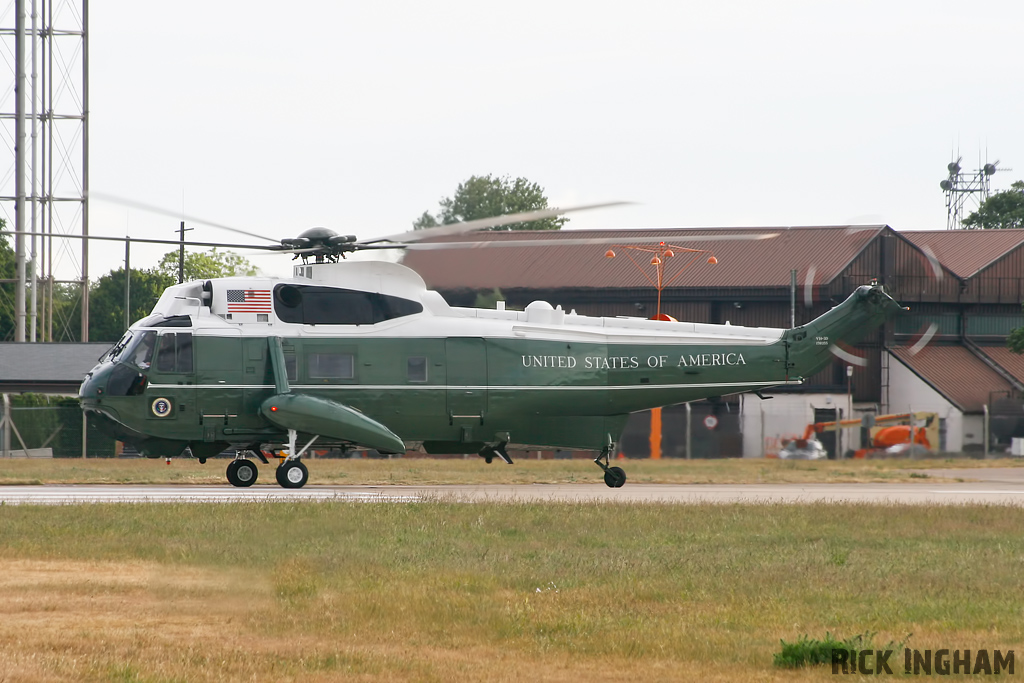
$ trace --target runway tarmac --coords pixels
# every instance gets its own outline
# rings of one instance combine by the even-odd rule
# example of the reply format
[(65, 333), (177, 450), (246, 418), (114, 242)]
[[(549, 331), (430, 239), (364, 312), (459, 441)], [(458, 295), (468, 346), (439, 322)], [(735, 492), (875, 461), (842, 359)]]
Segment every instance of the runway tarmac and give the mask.
[[(298, 490), (290, 490), (271, 485), (237, 488), (229, 486), (119, 485), (41, 485), (0, 487), (0, 504), (61, 504), (127, 502), (210, 502), (338, 500), (345, 501), (414, 502), (430, 500), (447, 500), (459, 502), (518, 501), (693, 503), (800, 503), (823, 502), (849, 503), (972, 504), (1024, 505), (1024, 480), (1016, 477), (994, 481), (941, 483), (853, 484), (781, 484), (705, 485), (627, 484), (621, 489), (610, 489), (602, 484), (385, 486), (326, 486), (310, 485)], [(956, 475), (968, 478), (962, 469)]]

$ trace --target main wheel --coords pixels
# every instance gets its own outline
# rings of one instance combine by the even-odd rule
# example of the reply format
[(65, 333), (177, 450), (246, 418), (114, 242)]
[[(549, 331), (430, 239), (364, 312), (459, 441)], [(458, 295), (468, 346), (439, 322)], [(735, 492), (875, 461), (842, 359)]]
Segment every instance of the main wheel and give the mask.
[(610, 467), (605, 472), (604, 479), (607, 486), (613, 488), (618, 488), (623, 486), (626, 481), (626, 474), (622, 468), (618, 467)]
[(277, 480), (280, 485), (285, 488), (301, 488), (308, 482), (308, 471), (304, 464), (299, 460), (292, 461), (286, 461), (277, 468), (276, 475)]
[(228, 464), (227, 471), (227, 479), (233, 486), (240, 487), (247, 487), (252, 485), (256, 480), (258, 476), (258, 471), (256, 465), (247, 459), (237, 459)]

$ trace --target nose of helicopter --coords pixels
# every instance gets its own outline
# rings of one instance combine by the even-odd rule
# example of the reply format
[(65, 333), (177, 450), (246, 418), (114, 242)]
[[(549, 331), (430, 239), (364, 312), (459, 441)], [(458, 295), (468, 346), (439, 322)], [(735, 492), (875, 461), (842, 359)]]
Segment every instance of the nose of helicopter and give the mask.
[(87, 402), (93, 402), (103, 396), (108, 377), (110, 373), (110, 365), (96, 365), (85, 377), (79, 389), (79, 398)]

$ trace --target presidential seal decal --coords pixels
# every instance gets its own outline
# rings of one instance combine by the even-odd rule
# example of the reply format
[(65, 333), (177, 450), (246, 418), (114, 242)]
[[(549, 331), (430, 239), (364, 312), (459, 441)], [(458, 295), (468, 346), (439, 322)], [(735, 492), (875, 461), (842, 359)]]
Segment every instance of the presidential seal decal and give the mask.
[(171, 413), (172, 405), (169, 399), (160, 397), (154, 400), (151, 405), (151, 409), (154, 415), (158, 417), (163, 417), (167, 416)]

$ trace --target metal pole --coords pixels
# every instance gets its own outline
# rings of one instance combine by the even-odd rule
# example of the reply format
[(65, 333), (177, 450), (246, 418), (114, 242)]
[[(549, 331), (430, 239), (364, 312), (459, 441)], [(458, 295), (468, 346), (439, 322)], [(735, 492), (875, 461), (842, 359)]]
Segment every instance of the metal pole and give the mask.
[(3, 426), (2, 435), (2, 443), (0, 443), (0, 447), (2, 447), (2, 453), (3, 457), (10, 457), (10, 447), (11, 431), (10, 401), (7, 393), (2, 393), (2, 399), (3, 415), (2, 422)]
[(52, 236), (53, 216), (53, 32), (53, 1), (45, 4), (46, 19), (44, 29), (44, 38), (47, 46), (44, 73), (46, 105), (44, 107), (45, 122), (44, 131), (45, 140), (44, 159), (45, 170), (44, 179), (44, 194), (47, 198), (45, 218), (47, 236), (46, 241), (48, 284), (50, 303), (47, 324), (47, 336), (49, 341), (53, 342), (53, 304), (54, 286), (52, 250), (53, 246)]
[(125, 275), (124, 298), (124, 329), (127, 330), (130, 326), (131, 322), (130, 311), (130, 280), (131, 276), (130, 259), (130, 237), (126, 236), (125, 245)]
[(796, 299), (797, 277), (797, 269), (791, 269), (790, 288), (790, 299), (791, 321), (791, 328), (796, 328)]
[(657, 273), (657, 306), (656, 317), (660, 320), (661, 313), (660, 311), (662, 291), (664, 260), (664, 249), (659, 251), (658, 262), (656, 267)]
[(844, 458), (842, 443), (842, 439), (843, 429), (842, 425), (843, 415), (843, 409), (839, 408), (837, 411), (838, 417), (836, 423), (836, 459), (840, 460)]
[(82, 35), (83, 89), (82, 112), (82, 147), (83, 151), (82, 192), (82, 233), (84, 238), (82, 242), (82, 325), (81, 342), (89, 342), (89, 284), (88, 241), (89, 228), (88, 224), (89, 162), (89, 94), (88, 5), (88, 0), (82, 0)]
[(179, 263), (178, 284), (182, 284), (184, 281), (184, 265), (185, 251), (184, 242), (185, 222), (181, 220), (179, 232)]
[(990, 426), (989, 413), (989, 408), (987, 404), (983, 404), (983, 438), (984, 442), (983, 447), (983, 456), (986, 460), (989, 456), (989, 450), (990, 434), (989, 430)]
[(760, 416), (760, 424), (761, 446), (761, 456), (762, 458), (766, 457), (765, 425), (764, 404), (764, 400), (759, 400)]
[[(31, 190), (30, 194), (31, 208), (31, 233), (37, 232), (37, 161), (38, 157), (37, 148), (37, 53), (36, 49), (37, 27), (37, 15), (36, 0), (32, 0), (30, 37), (31, 43)], [(38, 308), (38, 279), (37, 275), (38, 267), (36, 250), (37, 246), (37, 238), (34, 233), (31, 239), (31, 273), (30, 342), (37, 342)]]
[(193, 228), (185, 228), (185, 222), (181, 221), (179, 229), (179, 263), (178, 284), (182, 284), (184, 281), (185, 253), (185, 232), (193, 230)]
[(692, 443), (692, 410), (691, 405), (688, 401), (686, 404), (686, 458), (687, 460), (691, 459)]
[[(853, 418), (852, 399), (852, 376), (854, 371), (852, 365), (847, 365), (846, 370), (848, 389), (848, 397), (847, 416), (851, 419)], [(859, 435), (858, 437), (858, 447), (863, 447), (859, 442)], [(852, 445), (853, 437), (851, 437), (851, 449)]]
[(15, 230), (16, 274), (15, 315), (16, 319), (15, 342), (26, 342), (26, 308), (25, 303), (26, 287), (25, 238), (22, 233), (26, 231), (25, 220), (25, 120), (25, 70), (24, 37), (25, 31), (24, 0), (15, 0), (15, 132)]

